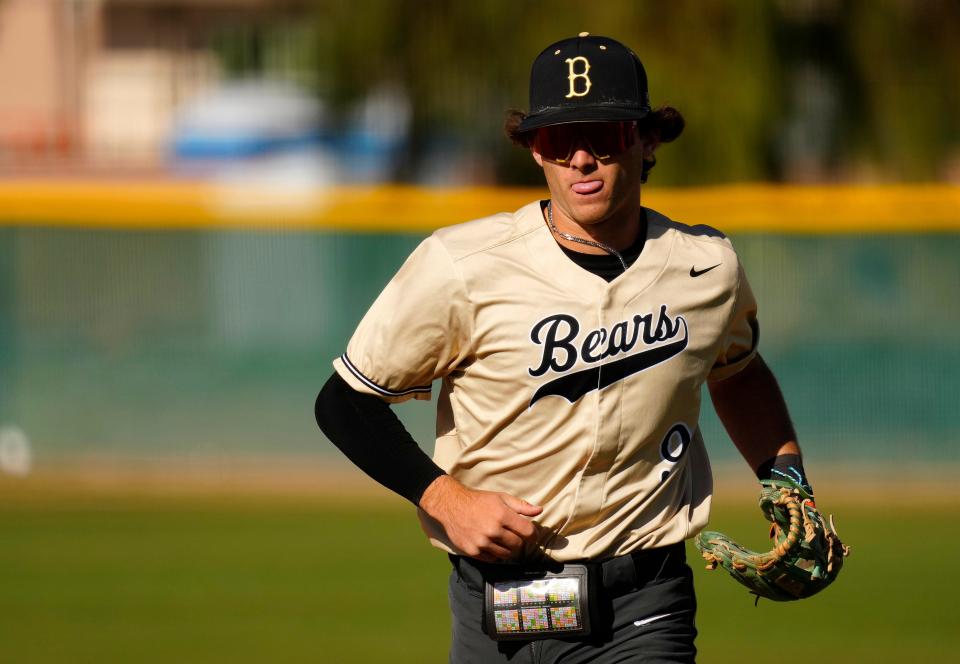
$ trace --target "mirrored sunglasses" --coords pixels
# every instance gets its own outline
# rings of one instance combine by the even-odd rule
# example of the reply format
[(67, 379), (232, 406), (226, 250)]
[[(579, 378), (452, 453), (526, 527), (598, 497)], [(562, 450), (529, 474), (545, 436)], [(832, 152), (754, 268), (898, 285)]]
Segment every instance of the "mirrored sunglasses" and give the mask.
[(636, 141), (636, 121), (620, 122), (575, 123), (552, 125), (536, 129), (531, 145), (546, 159), (560, 163), (568, 162), (574, 153), (581, 145), (585, 146), (596, 159), (601, 160), (612, 158), (630, 148)]

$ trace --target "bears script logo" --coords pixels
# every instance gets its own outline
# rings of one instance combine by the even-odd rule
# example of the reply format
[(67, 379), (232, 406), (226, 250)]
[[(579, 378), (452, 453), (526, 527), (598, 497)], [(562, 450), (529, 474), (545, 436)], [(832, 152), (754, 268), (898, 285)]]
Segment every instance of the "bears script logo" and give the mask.
[[(609, 330), (602, 327), (588, 332), (580, 338), (581, 325), (574, 316), (567, 314), (553, 314), (542, 319), (533, 326), (530, 336), (532, 343), (543, 347), (539, 367), (527, 369), (531, 377), (539, 377), (551, 371), (562, 374), (541, 385), (531, 399), (530, 406), (543, 397), (554, 395), (563, 397), (571, 404), (592, 390), (601, 390), (631, 375), (647, 369), (674, 357), (686, 348), (688, 341), (687, 323), (681, 315), (671, 317), (666, 305), (661, 305), (657, 317), (652, 313), (634, 315), (631, 319), (616, 323)], [(575, 371), (569, 371), (581, 360), (591, 366)], [(632, 352), (642, 342), (643, 350)]]

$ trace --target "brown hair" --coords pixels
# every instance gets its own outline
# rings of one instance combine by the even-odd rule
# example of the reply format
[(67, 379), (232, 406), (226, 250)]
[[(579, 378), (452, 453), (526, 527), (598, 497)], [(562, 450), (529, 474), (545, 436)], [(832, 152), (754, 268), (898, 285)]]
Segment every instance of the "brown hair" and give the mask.
[[(681, 114), (676, 108), (669, 106), (663, 106), (654, 110), (638, 122), (638, 130), (643, 140), (652, 140), (657, 144), (671, 142), (680, 136), (685, 126), (685, 120)], [(529, 130), (525, 132), (518, 131), (520, 124), (526, 116), (524, 112), (514, 109), (507, 111), (504, 127), (505, 134), (514, 144), (522, 147), (529, 148), (533, 137), (533, 131)], [(646, 183), (649, 172), (656, 163), (655, 156), (644, 160), (641, 181)]]

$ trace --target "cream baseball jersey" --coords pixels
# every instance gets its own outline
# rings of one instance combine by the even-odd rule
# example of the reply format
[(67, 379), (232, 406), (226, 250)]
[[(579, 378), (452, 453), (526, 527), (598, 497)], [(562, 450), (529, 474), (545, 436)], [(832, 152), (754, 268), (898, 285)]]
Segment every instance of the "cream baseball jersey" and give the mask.
[[(430, 399), (432, 381), (441, 379), (434, 461), (470, 488), (507, 492), (545, 508), (535, 520), (539, 537), (528, 557), (546, 555), (558, 561), (604, 558), (681, 541), (697, 533), (707, 523), (712, 491), (711, 469), (698, 424), (703, 381), (726, 378), (744, 367), (757, 351), (756, 303), (731, 242), (710, 227), (687, 227), (647, 208), (647, 240), (637, 261), (610, 283), (573, 263), (561, 250), (544, 221), (540, 202), (534, 202), (511, 214), (502, 214), (438, 230), (416, 249), (367, 312), (334, 368), (355, 389), (393, 402), (413, 398)], [(421, 523), (434, 545), (457, 554), (438, 524), (421, 512)]]

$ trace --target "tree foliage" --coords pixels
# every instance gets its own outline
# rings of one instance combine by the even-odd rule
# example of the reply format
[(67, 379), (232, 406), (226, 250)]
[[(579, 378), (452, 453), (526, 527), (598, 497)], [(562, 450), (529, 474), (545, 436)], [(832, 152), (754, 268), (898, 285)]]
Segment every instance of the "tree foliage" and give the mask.
[(584, 31), (611, 36), (634, 48), (648, 69), (652, 103), (676, 105), (687, 118), (687, 131), (676, 143), (663, 147), (653, 177), (658, 183), (695, 184), (741, 181), (925, 180), (945, 178), (960, 162), (960, 4), (952, 0), (704, 0), (576, 2), (572, 0), (472, 0), (464, 3), (451, 0), (324, 0), (311, 5), (310, 39), (303, 39), (304, 25), (297, 25), (298, 46), (313, 62), (317, 92), (345, 117), (350, 107), (380, 85), (398, 85), (409, 97), (413, 109), (411, 139), (397, 178), (412, 179), (443, 149), (461, 154), (476, 167), (471, 179), (513, 183), (540, 182), (527, 154), (506, 142), (501, 129), (506, 108), (526, 108), (528, 68), (539, 51), (552, 42)]

